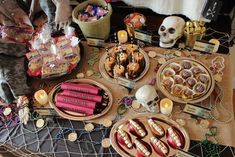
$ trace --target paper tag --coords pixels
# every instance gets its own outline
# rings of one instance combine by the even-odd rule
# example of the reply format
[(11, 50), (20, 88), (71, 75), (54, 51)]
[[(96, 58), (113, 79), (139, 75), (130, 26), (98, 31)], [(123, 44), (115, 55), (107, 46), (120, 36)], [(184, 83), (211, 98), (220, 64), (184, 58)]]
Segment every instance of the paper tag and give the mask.
[(211, 43), (197, 40), (197, 42), (196, 40), (193, 48), (193, 49), (199, 51), (205, 52), (208, 53), (212, 53), (214, 49), (215, 45)]
[(196, 157), (198, 156), (192, 155), (190, 154), (181, 150), (177, 150), (177, 153), (176, 151), (175, 157)]
[(58, 115), (54, 109), (52, 108), (34, 108), (35, 113), (36, 112), (41, 116), (58, 116)]
[(135, 86), (135, 82), (134, 81), (119, 77), (117, 79), (119, 85), (121, 85), (128, 88), (133, 89)]
[(210, 111), (204, 108), (198, 106), (187, 104), (186, 104), (183, 111), (192, 115), (193, 115), (206, 119), (210, 118)]
[(103, 39), (93, 38), (87, 38), (87, 44), (90, 46), (103, 47), (104, 47), (105, 41)]
[(135, 30), (135, 31), (134, 35), (136, 39), (141, 40), (145, 42), (152, 43), (152, 35), (148, 34), (150, 33), (144, 32), (142, 30), (142, 32)]

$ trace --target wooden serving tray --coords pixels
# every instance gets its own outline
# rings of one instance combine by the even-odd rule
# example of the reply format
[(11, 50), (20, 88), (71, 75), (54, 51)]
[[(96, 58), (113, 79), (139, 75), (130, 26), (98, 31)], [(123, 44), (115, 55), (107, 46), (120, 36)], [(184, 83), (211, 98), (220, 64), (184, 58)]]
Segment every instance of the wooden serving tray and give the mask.
[(84, 83), (93, 85), (97, 86), (102, 89), (106, 92), (109, 98), (109, 102), (107, 107), (100, 113), (95, 115), (86, 116), (82, 114), (75, 112), (64, 110), (62, 110), (56, 107), (54, 99), (57, 93), (58, 93), (61, 91), (60, 87), (61, 83), (57, 85), (53, 88), (49, 94), (49, 103), (52, 108), (56, 111), (58, 115), (66, 119), (68, 119), (78, 121), (85, 121), (95, 119), (104, 115), (111, 109), (113, 102), (113, 97), (111, 93), (108, 89), (107, 87), (106, 87), (102, 84), (93, 80), (89, 79), (71, 79), (73, 80), (69, 80), (65, 82), (82, 83)]
[[(168, 117), (164, 115), (160, 114), (144, 113), (146, 114), (139, 114), (123, 118), (114, 125), (111, 131), (110, 136), (111, 144), (113, 147), (121, 156), (126, 157), (137, 157), (136, 150), (135, 146), (134, 148), (128, 149), (122, 145), (117, 142), (116, 137), (117, 130), (121, 128), (122, 130), (126, 131), (130, 136), (133, 144), (135, 139), (140, 139), (128, 131), (128, 121), (131, 119), (137, 120), (141, 122), (144, 126), (147, 132), (147, 134), (142, 140), (150, 145), (150, 138), (154, 136), (155, 137), (156, 137), (151, 131), (150, 127), (148, 123), (148, 119), (151, 118), (157, 120), (158, 124), (160, 124), (163, 128), (166, 131), (169, 127), (173, 127), (177, 129), (183, 136), (185, 143), (184, 141), (184, 146), (182, 150), (187, 151), (188, 151), (190, 144), (190, 139), (188, 134), (185, 129), (176, 122)], [(162, 137), (158, 139), (166, 143), (169, 148), (169, 152), (168, 156), (173, 156), (177, 153), (177, 149), (173, 149), (169, 144), (167, 144), (167, 139), (166, 134)], [(150, 157), (154, 157), (159, 156), (154, 150), (152, 146), (151, 147), (152, 152), (150, 156)]]
[[(201, 62), (191, 58), (179, 57), (180, 58), (176, 58), (168, 60), (167, 62), (160, 67), (158, 71), (156, 76), (157, 80), (157, 88), (167, 97), (176, 102), (181, 103), (197, 103), (202, 101), (209, 97), (212, 92), (213, 92), (215, 85), (215, 81), (213, 77), (213, 75), (207, 67), (202, 63)], [(169, 65), (172, 63), (179, 63), (182, 61), (188, 61), (192, 63), (194, 65), (192, 66), (197, 66), (201, 68), (209, 77), (209, 81), (207, 83), (205, 92), (197, 96), (190, 98), (184, 98), (178, 97), (173, 94), (164, 87), (162, 83), (163, 79), (163, 71), (167, 68), (169, 68)]]
[[(112, 46), (109, 50), (109, 52), (105, 52), (101, 57), (99, 63), (99, 70), (102, 76), (107, 80), (111, 82), (117, 83), (117, 79), (113, 78), (106, 72), (104, 64), (107, 57), (108, 57), (108, 53), (112, 53), (111, 52), (112, 47), (116, 46), (112, 44)], [(148, 71), (150, 64), (149, 58), (147, 54), (144, 50), (140, 48), (140, 53), (142, 53), (144, 57), (145, 63), (145, 67), (141, 73), (138, 77), (134, 79), (130, 79), (130, 80), (135, 81), (135, 82), (140, 80), (140, 79), (144, 77), (144, 76)], [(125, 45), (121, 45), (124, 49), (129, 45), (127, 44), (123, 44)]]

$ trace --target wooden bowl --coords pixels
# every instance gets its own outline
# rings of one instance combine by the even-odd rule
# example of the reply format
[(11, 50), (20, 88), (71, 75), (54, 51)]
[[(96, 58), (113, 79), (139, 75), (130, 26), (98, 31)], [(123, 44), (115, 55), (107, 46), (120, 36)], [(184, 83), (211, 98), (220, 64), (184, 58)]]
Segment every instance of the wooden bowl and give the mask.
[(55, 99), (56, 94), (60, 92), (61, 91), (60, 87), (61, 83), (57, 85), (53, 88), (49, 94), (49, 103), (52, 108), (56, 111), (58, 115), (66, 119), (68, 119), (78, 121), (83, 121), (95, 119), (104, 115), (111, 109), (113, 102), (113, 98), (111, 93), (108, 89), (107, 87), (106, 87), (102, 84), (93, 80), (89, 79), (72, 79), (65, 82), (81, 83), (85, 83), (97, 86), (104, 90), (107, 94), (109, 98), (109, 102), (108, 105), (101, 113), (93, 115), (87, 116), (84, 115), (79, 113), (65, 110), (62, 110), (56, 107), (54, 97)]
[[(157, 73), (157, 88), (167, 97), (176, 102), (181, 103), (196, 103), (200, 102), (204, 100), (210, 96), (214, 89), (215, 83), (215, 79), (214, 81), (213, 75), (207, 67), (202, 63), (196, 60), (191, 58), (180, 57), (178, 58), (171, 59), (164, 64), (160, 67)], [(169, 91), (163, 86), (162, 81), (164, 76), (163, 75), (163, 71), (167, 68), (169, 68), (169, 65), (172, 63), (179, 63), (182, 61), (187, 61), (191, 62), (193, 66), (198, 66), (209, 76), (209, 80), (207, 83), (205, 92), (195, 97), (189, 98), (181, 98), (177, 96), (176, 96)]]

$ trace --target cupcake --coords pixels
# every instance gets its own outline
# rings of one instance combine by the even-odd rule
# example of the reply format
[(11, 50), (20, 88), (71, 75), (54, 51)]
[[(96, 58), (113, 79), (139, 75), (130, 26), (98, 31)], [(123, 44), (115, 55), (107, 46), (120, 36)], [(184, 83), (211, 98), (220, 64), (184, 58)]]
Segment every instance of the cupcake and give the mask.
[(136, 78), (138, 76), (140, 68), (140, 65), (138, 63), (132, 62), (128, 64), (127, 68), (128, 76), (131, 78)]
[(189, 78), (187, 78), (186, 81), (186, 85), (191, 88), (197, 83), (197, 80), (195, 78), (191, 77)]
[(170, 77), (165, 77), (162, 82), (164, 87), (169, 90), (170, 90), (174, 83), (174, 79)]
[(194, 93), (195, 95), (194, 91), (187, 87), (187, 88), (184, 89), (183, 93), (186, 98), (193, 98)]
[(163, 75), (167, 77), (173, 77), (171, 76), (175, 75), (175, 71), (174, 70), (170, 68), (166, 68), (163, 72)]
[(172, 91), (173, 95), (177, 96), (181, 96), (183, 92), (184, 88), (184, 86), (183, 85), (175, 84), (174, 86), (173, 84)]
[(185, 69), (190, 69), (192, 67), (192, 63), (189, 61), (183, 61), (179, 64)]
[(191, 68), (191, 70), (194, 75), (199, 75), (197, 74), (202, 73), (202, 69), (196, 66), (195, 66)]
[(201, 74), (198, 76), (198, 80), (199, 80), (203, 83), (207, 83), (208, 82), (210, 78), (209, 79), (209, 75), (205, 74)]
[(194, 91), (198, 94), (202, 94), (206, 91), (206, 87), (205, 84), (204, 84), (200, 82), (199, 82), (195, 84), (193, 88)]
[(179, 75), (175, 75), (173, 76), (175, 84), (184, 84), (184, 79)]
[(181, 69), (181, 68), (180, 64), (176, 63), (171, 63), (170, 66), (175, 72), (179, 72)]
[(186, 79), (193, 76), (192, 72), (190, 70), (186, 69), (185, 69), (181, 71), (180, 74), (182, 77), (182, 78)]
[(121, 77), (123, 77), (125, 73), (125, 67), (121, 65), (115, 65), (113, 69), (114, 78)]

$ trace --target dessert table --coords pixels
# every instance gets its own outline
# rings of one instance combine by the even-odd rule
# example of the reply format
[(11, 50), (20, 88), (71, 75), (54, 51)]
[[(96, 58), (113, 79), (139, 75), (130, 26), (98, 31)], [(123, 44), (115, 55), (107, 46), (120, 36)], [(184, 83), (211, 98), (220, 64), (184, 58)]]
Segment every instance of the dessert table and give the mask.
[[(89, 132), (85, 131), (84, 127), (87, 122), (83, 121), (82, 122), (63, 119), (60, 117), (50, 119), (46, 119), (46, 123), (45, 127), (38, 129), (35, 125), (36, 121), (31, 121), (26, 126), (22, 124), (9, 128), (0, 130), (0, 142), (1, 146), (6, 148), (6, 150), (14, 154), (24, 156), (46, 156), (67, 157), (84, 156), (88, 157), (109, 156), (119, 156), (117, 152), (111, 146), (108, 148), (102, 148), (101, 143), (102, 139), (109, 138), (109, 135), (111, 127), (107, 128), (102, 125), (102, 122), (107, 119), (112, 120), (113, 124), (121, 118), (116, 113), (119, 101), (125, 96), (133, 96), (138, 88), (145, 84), (148, 84), (149, 80), (156, 77), (155, 66), (156, 68), (157, 63), (156, 59), (150, 59), (150, 68), (146, 74), (140, 81), (136, 82), (135, 88), (129, 93), (128, 89), (114, 83), (110, 82), (103, 78), (97, 75), (86, 77), (97, 81), (108, 87), (112, 94), (114, 99), (112, 107), (107, 114), (94, 120), (88, 121), (93, 123), (95, 127), (93, 131)], [(216, 155), (227, 157), (234, 156), (235, 150), (235, 138), (233, 138), (233, 130), (235, 130), (234, 112), (232, 100), (232, 79), (231, 62), (228, 55), (217, 54), (209, 55), (202, 55), (198, 52), (191, 52), (191, 55), (205, 64), (210, 67), (210, 63), (213, 58), (218, 55), (224, 57), (225, 61), (225, 68), (222, 82), (218, 83), (224, 93), (224, 97), (222, 101), (224, 108), (220, 106), (217, 107), (218, 113), (217, 111), (218, 120), (209, 120), (212, 126), (216, 126), (218, 130), (216, 137), (220, 145), (220, 151)], [(87, 70), (92, 69), (96, 72), (99, 72), (99, 60), (92, 66), (88, 66), (87, 59), (90, 53), (96, 53), (100, 58), (105, 50), (88, 46), (85, 42), (82, 42), (82, 54), (81, 61), (76, 69), (70, 74), (60, 78), (59, 79), (49, 80), (30, 79), (30, 84), (36, 90), (43, 87), (46, 91), (50, 91), (55, 85), (69, 79), (75, 79), (77, 73), (81, 72), (85, 73)], [(204, 157), (200, 141), (204, 140), (208, 129), (201, 128), (197, 121), (189, 115), (184, 113), (174, 113), (173, 111), (172, 117), (175, 121), (178, 117), (186, 121), (185, 128), (189, 135), (191, 142), (189, 151), (195, 155)], [(161, 54), (169, 50), (156, 47), (146, 47), (143, 49), (147, 52), (151, 50)], [(78, 135), (78, 139), (74, 142), (69, 141), (67, 135), (74, 130)], [(131, 109), (121, 116), (126, 116), (132, 114), (139, 114)], [(208, 99), (201, 103), (207, 107), (208, 107)], [(231, 118), (232, 120), (227, 123), (223, 123), (219, 121), (226, 121)], [(160, 92), (158, 91), (159, 95), (163, 98)]]

